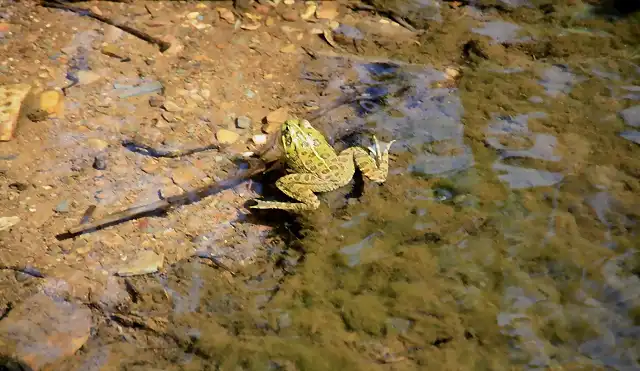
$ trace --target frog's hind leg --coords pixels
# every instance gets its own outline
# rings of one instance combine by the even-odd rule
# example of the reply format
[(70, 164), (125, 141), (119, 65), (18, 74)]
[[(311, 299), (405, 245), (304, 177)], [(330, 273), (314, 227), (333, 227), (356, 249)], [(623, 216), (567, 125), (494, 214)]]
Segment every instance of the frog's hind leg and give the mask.
[(321, 179), (311, 174), (296, 174), (298, 173), (284, 176), (276, 181), (276, 186), (284, 193), (288, 196), (300, 202), (289, 202), (267, 201), (257, 200), (257, 204), (249, 207), (256, 209), (277, 209), (293, 211), (316, 210), (320, 205), (320, 201), (314, 192), (325, 192), (333, 190), (335, 188), (332, 183)]
[(342, 152), (347, 152), (354, 157), (353, 159), (357, 166), (363, 174), (363, 175), (377, 183), (385, 183), (388, 174), (389, 156), (388, 154), (391, 144), (396, 141), (381, 144), (374, 135), (374, 146), (368, 148), (371, 153), (369, 153), (364, 147), (351, 147)]

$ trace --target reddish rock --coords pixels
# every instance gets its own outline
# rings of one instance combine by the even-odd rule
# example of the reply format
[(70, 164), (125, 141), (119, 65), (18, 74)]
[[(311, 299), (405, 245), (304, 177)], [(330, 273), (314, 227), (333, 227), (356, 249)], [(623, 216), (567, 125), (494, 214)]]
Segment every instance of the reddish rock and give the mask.
[(72, 355), (83, 346), (90, 336), (91, 324), (91, 311), (86, 307), (60, 299), (51, 298), (45, 294), (39, 293), (29, 298), (10, 312), (8, 316), (0, 322), (0, 358), (5, 357), (26, 365), (35, 371)]

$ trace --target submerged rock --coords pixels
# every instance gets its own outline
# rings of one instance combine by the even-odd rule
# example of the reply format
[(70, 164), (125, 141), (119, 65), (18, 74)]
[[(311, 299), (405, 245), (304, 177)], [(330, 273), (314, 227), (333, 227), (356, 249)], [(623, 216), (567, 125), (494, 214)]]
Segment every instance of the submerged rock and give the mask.
[(55, 299), (41, 293), (33, 296), (11, 311), (7, 317), (0, 322), (0, 358), (4, 357), (27, 366), (33, 370), (39, 370), (48, 365), (61, 360), (72, 355), (83, 346), (90, 336), (91, 323), (91, 312), (88, 308), (60, 299)]

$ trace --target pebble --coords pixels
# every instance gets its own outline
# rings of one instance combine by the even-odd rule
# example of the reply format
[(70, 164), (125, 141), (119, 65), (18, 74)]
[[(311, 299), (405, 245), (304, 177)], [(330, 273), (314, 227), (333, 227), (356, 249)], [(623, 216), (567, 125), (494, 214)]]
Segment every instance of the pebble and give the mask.
[(220, 129), (216, 134), (216, 138), (220, 144), (226, 144), (224, 145), (236, 143), (235, 142), (239, 139), (239, 134), (233, 131), (225, 129)]
[(105, 154), (100, 154), (94, 157), (93, 168), (97, 170), (104, 170), (107, 168), (107, 164), (106, 157), (103, 155)]
[(220, 17), (230, 24), (234, 24), (235, 22), (235, 17), (233, 13), (229, 9), (223, 8), (216, 8)]
[(325, 19), (332, 20), (338, 16), (338, 12), (339, 2), (327, 2), (323, 2), (320, 6), (316, 11), (316, 17), (319, 19)]
[(121, 267), (116, 271), (116, 275), (124, 277), (128, 276), (141, 275), (153, 273), (162, 268), (164, 259), (164, 255), (155, 253), (154, 251), (148, 250), (140, 251), (137, 256), (125, 265)]
[(20, 222), (21, 219), (17, 216), (12, 216), (8, 217), (0, 217), (0, 231), (3, 231), (8, 229)]
[(100, 151), (105, 149), (108, 147), (108, 143), (105, 141), (101, 139), (95, 138), (89, 138), (86, 143), (90, 147), (96, 150)]
[(149, 105), (152, 107), (161, 107), (164, 103), (165, 100), (164, 97), (158, 95), (154, 95), (149, 98)]
[(266, 120), (267, 124), (277, 124), (279, 125), (284, 123), (289, 117), (289, 112), (287, 108), (285, 107), (281, 107), (271, 112), (266, 116)]
[(78, 84), (79, 85), (87, 85), (96, 82), (101, 79), (101, 75), (95, 72), (87, 70), (81, 70), (77, 72)]
[(285, 5), (289, 5), (289, 6), (294, 4), (295, 2), (295, 0), (285, 0), (283, 1)]
[(106, 55), (112, 57), (120, 59), (124, 59), (125, 57), (124, 53), (122, 51), (117, 45), (108, 43), (102, 47), (101, 52)]
[(282, 13), (282, 18), (287, 21), (293, 22), (298, 20), (298, 13), (294, 10), (289, 10)]
[(52, 117), (61, 117), (63, 113), (64, 109), (64, 96), (61, 92), (54, 90), (50, 90), (43, 92), (40, 96), (39, 108), (45, 112)]
[(177, 185), (183, 188), (187, 187), (192, 182), (195, 177), (195, 175), (191, 168), (186, 167), (180, 168), (174, 170), (171, 177), (172, 181)]
[(178, 186), (174, 184), (171, 184), (164, 187), (160, 190), (160, 194), (163, 199), (165, 199), (169, 197), (176, 196), (181, 194), (184, 192), (183, 189)]
[(58, 213), (65, 213), (69, 212), (69, 201), (67, 200), (63, 200), (55, 206), (54, 211)]
[(176, 121), (176, 119), (175, 115), (170, 112), (162, 112), (162, 114), (161, 115), (166, 122), (171, 123)]
[(266, 143), (267, 141), (267, 135), (265, 134), (257, 134), (252, 137), (252, 141), (257, 145), (262, 145)]
[(171, 112), (178, 112), (182, 110), (180, 106), (179, 107), (176, 103), (166, 100), (162, 106), (166, 111)]
[(236, 126), (241, 129), (248, 129), (250, 128), (252, 123), (251, 119), (245, 116), (239, 116), (236, 120)]
[(293, 53), (297, 50), (296, 45), (292, 44), (290, 44), (280, 49), (280, 52), (285, 53)]
[(43, 293), (39, 293), (28, 298), (12, 310), (0, 323), (0, 337), (3, 345), (0, 349), (0, 359), (7, 361), (12, 359), (23, 364), (25, 369), (41, 370), (50, 365), (71, 356), (84, 345), (89, 338), (92, 324), (92, 312), (87, 307), (58, 298), (54, 299)]
[(159, 169), (159, 163), (154, 160), (149, 160), (141, 166), (141, 170), (147, 174), (151, 174), (156, 173)]

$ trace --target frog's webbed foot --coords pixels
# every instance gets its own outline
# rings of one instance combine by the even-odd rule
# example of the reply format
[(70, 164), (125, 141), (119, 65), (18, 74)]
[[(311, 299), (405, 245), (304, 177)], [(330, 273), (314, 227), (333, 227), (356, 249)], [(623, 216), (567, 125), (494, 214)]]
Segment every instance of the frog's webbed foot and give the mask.
[(372, 137), (374, 144), (368, 148), (371, 152), (375, 158), (379, 167), (383, 165), (384, 162), (388, 163), (388, 155), (391, 145), (397, 140), (392, 140), (389, 142), (385, 142), (379, 141), (374, 134)]

